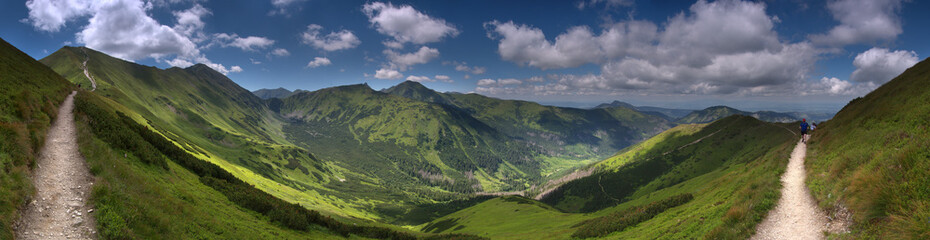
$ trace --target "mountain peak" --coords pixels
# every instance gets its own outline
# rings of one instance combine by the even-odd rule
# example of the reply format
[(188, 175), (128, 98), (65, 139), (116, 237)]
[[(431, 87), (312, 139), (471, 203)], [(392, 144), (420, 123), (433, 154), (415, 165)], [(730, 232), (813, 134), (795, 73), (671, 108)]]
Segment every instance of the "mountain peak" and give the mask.
[(603, 103), (599, 105), (598, 105), (594, 108), (603, 108), (622, 107), (632, 109), (636, 109), (636, 107), (631, 104), (617, 100), (612, 101), (614, 102), (608, 103)]
[(388, 94), (426, 102), (443, 104), (447, 104), (449, 103), (447, 99), (439, 93), (422, 85), (421, 83), (408, 80), (392, 87), (381, 91)]

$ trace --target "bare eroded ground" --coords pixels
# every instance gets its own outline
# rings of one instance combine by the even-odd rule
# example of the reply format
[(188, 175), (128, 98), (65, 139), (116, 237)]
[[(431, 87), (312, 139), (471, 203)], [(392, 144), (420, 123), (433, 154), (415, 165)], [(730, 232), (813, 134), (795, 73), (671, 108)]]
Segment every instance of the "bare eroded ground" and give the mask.
[(73, 97), (77, 92), (72, 92), (60, 106), (57, 118), (52, 125), (32, 176), (36, 192), (33, 198), (21, 212), (21, 217), (14, 225), (14, 229), (17, 239), (94, 239), (96, 235), (94, 228), (95, 224), (92, 214), (93, 208), (87, 205), (87, 201), (93, 182), (93, 178), (88, 171), (85, 159), (79, 154), (76, 138), (76, 134), (72, 111), (74, 107)]

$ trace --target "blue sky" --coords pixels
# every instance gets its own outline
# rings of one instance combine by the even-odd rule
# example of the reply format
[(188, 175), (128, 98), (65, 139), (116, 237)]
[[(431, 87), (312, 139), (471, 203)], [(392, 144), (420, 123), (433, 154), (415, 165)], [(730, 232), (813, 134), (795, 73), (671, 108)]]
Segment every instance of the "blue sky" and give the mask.
[(7, 1), (0, 3), (0, 37), (39, 60), (65, 45), (87, 46), (133, 62), (165, 68), (205, 62), (249, 90), (280, 87), (312, 90), (346, 84), (366, 83), (378, 90), (412, 79), (440, 91), (473, 92), (496, 97), (580, 106), (619, 100), (641, 105), (695, 108), (724, 104), (740, 108), (785, 110), (804, 109), (837, 110), (852, 98), (863, 95), (930, 55), (930, 33), (920, 28), (930, 24), (928, 1), (876, 0), (784, 1), (676, 1), (608, 0), (544, 1), (329, 1), (305, 0), (208, 1), (194, 0), (30, 0), (25, 2)]

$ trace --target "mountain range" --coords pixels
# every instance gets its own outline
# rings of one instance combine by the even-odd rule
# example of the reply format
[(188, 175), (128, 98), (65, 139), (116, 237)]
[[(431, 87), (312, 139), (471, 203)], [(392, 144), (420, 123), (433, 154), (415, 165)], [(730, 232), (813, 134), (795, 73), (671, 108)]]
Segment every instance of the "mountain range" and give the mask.
[[(786, 157), (797, 142), (796, 115), (772, 112), (747, 112), (719, 105), (698, 111), (635, 106), (617, 101), (588, 109), (548, 106), (526, 101), (500, 99), (474, 94), (436, 92), (412, 80), (378, 91), (365, 84), (332, 87), (313, 91), (277, 89), (250, 92), (204, 64), (164, 69), (134, 64), (85, 47), (65, 47), (38, 61), (0, 40), (0, 82), (11, 88), (0, 89), (0, 161), (3, 165), (0, 189), (0, 236), (8, 236), (18, 206), (28, 199), (28, 172), (59, 101), (80, 82), (83, 88), (75, 99), (78, 143), (96, 180), (93, 196), (100, 233), (104, 238), (338, 238), (451, 239), (684, 238), (734, 239), (751, 237), (756, 226), (776, 203)], [(924, 61), (866, 96), (854, 100), (812, 134), (807, 165), (811, 192), (829, 216), (851, 216), (853, 238), (920, 238), (930, 231), (926, 224), (930, 163), (928, 130), (930, 63)], [(96, 90), (89, 91), (84, 69), (96, 80)]]

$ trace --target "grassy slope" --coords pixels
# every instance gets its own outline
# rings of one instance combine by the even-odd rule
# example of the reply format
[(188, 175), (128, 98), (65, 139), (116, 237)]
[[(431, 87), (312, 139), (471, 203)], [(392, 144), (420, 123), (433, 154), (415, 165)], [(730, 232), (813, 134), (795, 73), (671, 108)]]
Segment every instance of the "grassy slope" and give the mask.
[(16, 211), (33, 192), (28, 175), (44, 143), (47, 130), (57, 114), (57, 108), (71, 90), (76, 88), (46, 66), (36, 61), (0, 38), (0, 239), (12, 239), (12, 224), (17, 216)]
[(114, 149), (108, 144), (100, 140), (90, 132), (86, 117), (76, 115), (78, 130), (78, 144), (97, 180), (94, 189), (92, 202), (96, 205), (98, 222), (102, 232), (110, 230), (112, 235), (134, 238), (149, 239), (157, 238), (164, 239), (199, 238), (210, 239), (337, 239), (341, 237), (318, 230), (307, 232), (294, 231), (269, 222), (267, 218), (257, 213), (245, 209), (229, 201), (226, 196), (201, 183), (198, 176), (169, 160), (167, 170), (142, 162), (130, 152)]
[(795, 117), (788, 114), (769, 111), (747, 112), (724, 106), (716, 106), (693, 112), (675, 121), (678, 123), (684, 124), (693, 123), (707, 123), (729, 116), (738, 114), (741, 115), (752, 116), (763, 121), (774, 122), (791, 122), (796, 120)]
[[(522, 161), (521, 154), (516, 154), (524, 147), (480, 122), (459, 111), (441, 105), (417, 101), (373, 91), (365, 85), (353, 85), (324, 89), (313, 92), (302, 92), (283, 100), (281, 114), (299, 121), (284, 127), (290, 139), (315, 152), (321, 159), (336, 162), (345, 181), (331, 182), (327, 186), (350, 198), (358, 198), (377, 208), (393, 205), (405, 205), (411, 201), (425, 201), (449, 199), (460, 192), (474, 192), (478, 182), (484, 191), (497, 191), (513, 185), (522, 187), (538, 170), (532, 162)], [(500, 179), (507, 177), (519, 181), (509, 185), (502, 184)], [(386, 211), (403, 213), (407, 209), (381, 209)]]
[[(702, 161), (685, 161), (630, 193), (626, 202), (590, 213), (562, 213), (550, 207), (541, 207), (525, 215), (520, 211), (513, 211), (518, 207), (498, 200), (492, 200), (436, 220), (430, 223), (435, 224), (443, 221), (456, 222), (441, 232), (469, 233), (499, 239), (519, 239), (540, 237), (555, 238), (568, 238), (576, 229), (572, 227), (580, 222), (685, 193), (694, 194), (694, 200), (669, 210), (624, 231), (606, 237), (612, 239), (642, 238), (647, 239), (683, 239), (694, 238), (725, 239), (746, 238), (754, 231), (754, 227), (774, 205), (777, 201), (780, 184), (779, 179), (794, 144), (794, 135), (783, 129), (786, 125), (779, 126), (744, 117), (731, 117), (709, 125), (686, 125), (675, 128), (633, 147), (597, 166), (608, 172), (678, 148), (710, 133), (721, 131), (696, 144), (677, 150), (669, 155), (687, 156), (693, 154), (703, 154), (709, 156)], [(483, 221), (493, 221), (502, 214), (507, 214), (508, 224), (482, 224)], [(716, 154), (712, 149), (727, 150)], [(739, 148), (751, 149), (744, 151), (732, 151)], [(605, 187), (610, 188), (612, 184), (605, 183)], [(632, 160), (622, 156), (633, 156)], [(714, 164), (720, 160), (724, 164)]]
[(85, 58), (85, 52), (90, 58), (88, 68), (99, 84), (96, 93), (121, 104), (110, 104), (171, 139), (196, 156), (216, 164), (261, 189), (283, 199), (329, 213), (364, 218), (375, 218), (374, 216), (359, 210), (337, 198), (320, 194), (321, 184), (335, 180), (330, 166), (318, 160), (311, 154), (287, 142), (280, 130), (284, 124), (265, 106), (263, 101), (222, 75), (203, 65), (196, 65), (186, 69), (174, 68), (164, 70), (123, 61), (86, 48), (64, 47), (41, 61), (69, 79), (76, 81), (83, 78), (83, 72), (74, 71)]
[(808, 171), (808, 185), (821, 206), (831, 212), (842, 206), (846, 206), (853, 215), (854, 224), (850, 238), (907, 239), (930, 239), (930, 157), (930, 81), (930, 61), (924, 60), (864, 97), (853, 100), (831, 120), (818, 126), (809, 145), (806, 164)]

